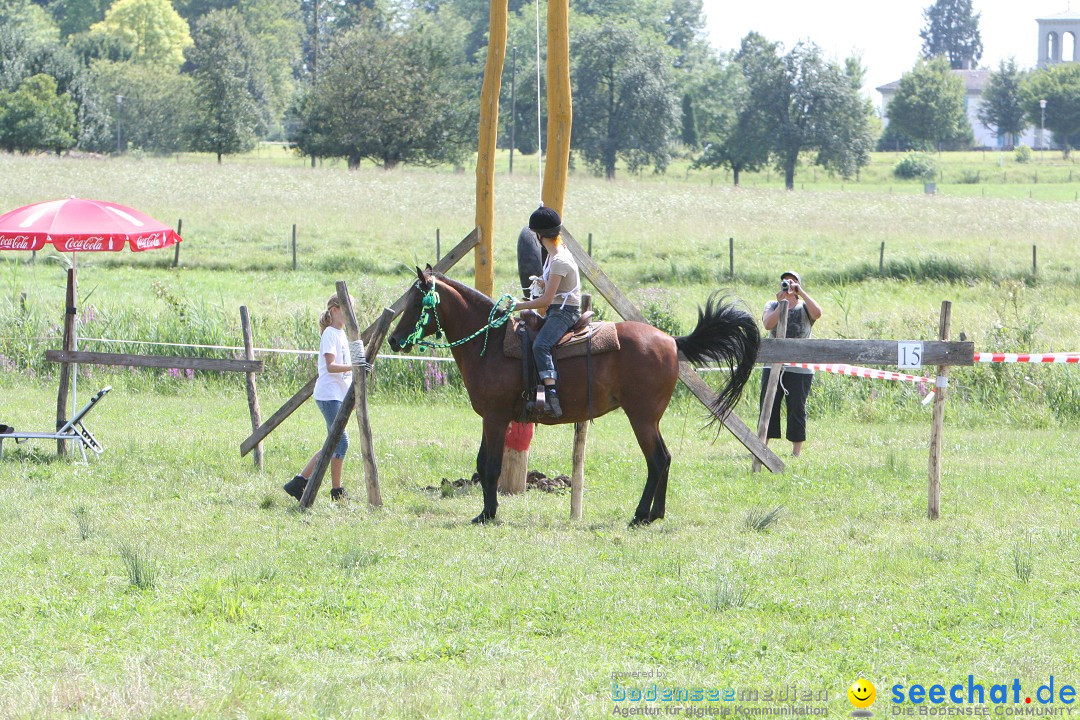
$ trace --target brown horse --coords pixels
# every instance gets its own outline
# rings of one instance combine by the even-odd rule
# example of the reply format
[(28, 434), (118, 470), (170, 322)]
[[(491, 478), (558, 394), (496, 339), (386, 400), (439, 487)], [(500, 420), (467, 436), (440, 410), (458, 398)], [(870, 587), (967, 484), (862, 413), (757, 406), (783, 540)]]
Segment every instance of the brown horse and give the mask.
[[(648, 523), (664, 517), (670, 454), (660, 433), (659, 422), (668, 405), (678, 379), (680, 354), (693, 363), (719, 361), (732, 370), (712, 409), (715, 417), (723, 417), (737, 402), (752, 371), (761, 338), (755, 321), (748, 313), (713, 297), (699, 310), (697, 326), (690, 335), (674, 338), (648, 324), (629, 321), (615, 324), (621, 349), (592, 357), (592, 416), (599, 417), (621, 406), (628, 417), (648, 467), (647, 482), (630, 525)], [(484, 510), (472, 521), (478, 523), (494, 520), (498, 504), (496, 488), (501, 469), (505, 437), (509, 423), (520, 416), (528, 393), (523, 384), (520, 360), (505, 357), (502, 351), (506, 325), (490, 331), (483, 356), (484, 334), (451, 348), (474, 410), (483, 420), (483, 434), (476, 466), (484, 493)], [(392, 349), (408, 352), (416, 338), (431, 335), (441, 327), (449, 343), (458, 342), (484, 327), (492, 316), (495, 301), (480, 292), (430, 270), (417, 269), (418, 279), (404, 313), (389, 342)], [(585, 356), (558, 361), (560, 392), (564, 414), (561, 418), (539, 417), (536, 422), (553, 425), (590, 420)], [(428, 308), (426, 323), (422, 313), (425, 303)]]

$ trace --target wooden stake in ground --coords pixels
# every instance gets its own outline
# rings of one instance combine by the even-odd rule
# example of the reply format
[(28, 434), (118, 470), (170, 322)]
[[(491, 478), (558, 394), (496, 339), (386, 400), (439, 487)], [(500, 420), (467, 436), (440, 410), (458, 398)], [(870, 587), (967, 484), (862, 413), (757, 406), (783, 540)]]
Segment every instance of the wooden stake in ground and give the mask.
[(503, 461), (497, 484), (498, 492), (506, 494), (520, 494), (526, 491), (530, 442), (534, 434), (534, 424), (511, 422), (507, 430), (503, 455)]
[[(77, 283), (76, 270), (73, 266), (67, 272), (67, 280), (62, 344), (64, 352), (71, 352), (75, 349), (74, 340), (76, 313), (76, 291)], [(61, 365), (60, 381), (57, 402), (57, 408), (56, 429), (59, 430), (67, 422), (66, 411), (67, 398), (72, 366), (66, 362)], [(57, 451), (59, 456), (64, 456), (67, 448), (65, 440), (57, 440)]]
[[(356, 405), (357, 387), (354, 375), (354, 384), (349, 388), (338, 413), (329, 430), (318, 461), (313, 471), (300, 502), (301, 508), (306, 509), (310, 507), (318, 493), (324, 475), (329, 466), (332, 452), (341, 438)], [(387, 307), (381, 316), (371, 327), (372, 332), (366, 350), (366, 358), (369, 364), (372, 364), (389, 330), (389, 326), (398, 311)], [(371, 487), (369, 483), (369, 504), (371, 501)], [(381, 505), (381, 496), (378, 501)], [(371, 459), (374, 465), (373, 455)], [(378, 489), (376, 481), (375, 489)]]
[[(928, 518), (935, 521), (939, 516), (940, 504), (941, 452), (948, 366), (942, 365), (937, 368), (937, 377), (935, 381), (935, 394), (932, 411), (932, 426), (930, 444), (928, 490)], [(939, 340), (946, 341), (950, 338), (951, 322), (951, 301), (942, 301), (939, 325)]]
[[(246, 377), (246, 388), (253, 432), (261, 426), (261, 415), (254, 372), (247, 372)], [(254, 362), (254, 354), (252, 333), (248, 308), (241, 305), (240, 310), (241, 326), (246, 359)], [(262, 443), (255, 446), (254, 459), (255, 467), (261, 471), (264, 467)]]
[(572, 458), (573, 466), (571, 478), (571, 520), (580, 520), (582, 516), (582, 509), (584, 474), (586, 443), (589, 423), (583, 422), (574, 424), (574, 431), (573, 454)]
[[(757, 430), (757, 436), (762, 443), (767, 443), (767, 433), (773, 409), (778, 384), (783, 367), (783, 363), (775, 363), (770, 366), (770, 373), (764, 399), (761, 405)], [(785, 339), (788, 319), (788, 300), (780, 300), (778, 307), (778, 319), (776, 329), (776, 337)], [(752, 472), (759, 472), (762, 467), (760, 460), (754, 456), (752, 463)]]
[[(355, 410), (360, 433), (361, 449), (369, 507), (377, 508), (382, 505), (377, 466), (373, 450), (373, 442), (368, 412), (367, 393), (367, 385), (368, 369), (366, 359), (361, 355), (352, 357), (352, 380), (356, 399)], [(360, 332), (346, 284), (340, 280), (336, 285), (339, 302), (345, 313), (345, 330), (350, 343), (360, 340)], [(393, 311), (386, 309), (380, 319), (380, 324), (376, 327), (388, 327), (393, 317)]]

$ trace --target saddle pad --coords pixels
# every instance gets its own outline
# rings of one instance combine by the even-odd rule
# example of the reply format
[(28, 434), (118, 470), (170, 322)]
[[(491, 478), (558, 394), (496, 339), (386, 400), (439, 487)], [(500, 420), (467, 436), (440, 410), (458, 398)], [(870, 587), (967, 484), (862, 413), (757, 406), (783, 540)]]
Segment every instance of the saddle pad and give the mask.
[[(585, 337), (591, 337), (591, 354), (598, 354), (618, 350), (620, 346), (614, 322), (595, 322), (588, 325), (589, 335), (582, 334), (581, 338), (555, 348), (554, 356), (556, 360), (586, 355), (586, 348)], [(521, 342), (516, 332), (520, 322), (515, 318), (511, 318), (511, 324), (507, 325), (504, 342), (504, 355), (509, 358), (522, 359)]]

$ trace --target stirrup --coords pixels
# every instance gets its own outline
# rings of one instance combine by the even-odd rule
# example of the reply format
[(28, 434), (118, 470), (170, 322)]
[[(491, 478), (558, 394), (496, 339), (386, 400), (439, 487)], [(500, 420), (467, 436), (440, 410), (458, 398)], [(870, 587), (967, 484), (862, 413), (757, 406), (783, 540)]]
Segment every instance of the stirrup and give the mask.
[(538, 414), (544, 414), (546, 407), (546, 395), (543, 384), (539, 384), (536, 389), (535, 398), (533, 404), (533, 411)]

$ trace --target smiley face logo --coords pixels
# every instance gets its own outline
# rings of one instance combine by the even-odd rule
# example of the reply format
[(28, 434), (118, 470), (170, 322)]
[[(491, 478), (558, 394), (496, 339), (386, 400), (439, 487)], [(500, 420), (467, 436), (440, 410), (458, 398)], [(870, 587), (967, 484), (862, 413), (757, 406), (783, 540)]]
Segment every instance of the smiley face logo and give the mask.
[(848, 690), (848, 699), (856, 708), (865, 709), (872, 705), (876, 699), (876, 688), (872, 683), (864, 679), (860, 678), (851, 685)]

